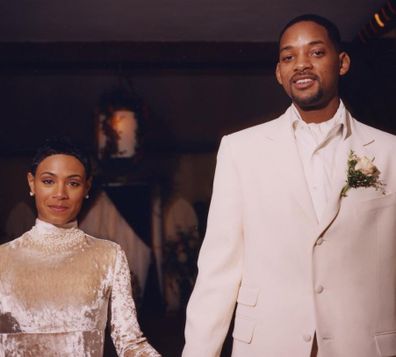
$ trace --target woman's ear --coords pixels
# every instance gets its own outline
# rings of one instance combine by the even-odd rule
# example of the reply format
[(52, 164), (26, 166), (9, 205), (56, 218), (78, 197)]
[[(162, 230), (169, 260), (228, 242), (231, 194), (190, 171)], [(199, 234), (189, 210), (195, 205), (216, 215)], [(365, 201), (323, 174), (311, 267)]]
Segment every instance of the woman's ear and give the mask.
[(86, 182), (85, 195), (89, 195), (88, 194), (92, 186), (92, 177), (90, 177)]
[(29, 187), (30, 187), (30, 191), (33, 195), (35, 194), (35, 190), (34, 177), (32, 173), (30, 171), (27, 175), (27, 179)]

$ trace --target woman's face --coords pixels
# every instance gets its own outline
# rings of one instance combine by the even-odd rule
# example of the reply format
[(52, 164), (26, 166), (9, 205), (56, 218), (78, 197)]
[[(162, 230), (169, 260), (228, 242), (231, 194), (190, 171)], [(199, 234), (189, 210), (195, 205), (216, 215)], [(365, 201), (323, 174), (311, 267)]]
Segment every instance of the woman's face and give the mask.
[(35, 201), (39, 219), (52, 224), (60, 226), (70, 222), (74, 220), (80, 211), (84, 198), (88, 192), (91, 185), (91, 180), (86, 178), (86, 174), (84, 166), (78, 159), (73, 156), (61, 154), (56, 154), (48, 157), (41, 161), (37, 168), (35, 176), (28, 172), (28, 182), (31, 190), (35, 196)]

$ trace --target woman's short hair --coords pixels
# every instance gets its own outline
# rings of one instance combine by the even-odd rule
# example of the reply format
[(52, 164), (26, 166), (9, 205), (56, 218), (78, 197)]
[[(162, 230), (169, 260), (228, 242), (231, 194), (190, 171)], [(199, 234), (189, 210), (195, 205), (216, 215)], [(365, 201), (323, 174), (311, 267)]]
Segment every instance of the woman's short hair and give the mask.
[(34, 176), (39, 165), (44, 159), (50, 156), (60, 154), (73, 156), (81, 162), (85, 170), (86, 178), (90, 178), (92, 174), (91, 162), (87, 153), (81, 148), (76, 145), (67, 137), (54, 137), (46, 140), (44, 144), (38, 148), (34, 156), (31, 164), (30, 171), (32, 174)]

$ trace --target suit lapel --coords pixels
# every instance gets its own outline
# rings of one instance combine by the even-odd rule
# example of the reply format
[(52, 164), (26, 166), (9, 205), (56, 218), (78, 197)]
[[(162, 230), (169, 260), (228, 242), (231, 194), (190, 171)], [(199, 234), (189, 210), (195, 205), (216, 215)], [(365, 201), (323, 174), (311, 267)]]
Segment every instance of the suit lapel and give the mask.
[(367, 152), (366, 147), (374, 140), (371, 138), (366, 138), (362, 132), (357, 127), (355, 121), (348, 112), (347, 122), (348, 128), (348, 132), (346, 136), (340, 144), (337, 150), (334, 166), (334, 175), (332, 179), (333, 183), (329, 197), (329, 201), (319, 225), (319, 230), (317, 236), (319, 236), (329, 227), (336, 217), (339, 211), (343, 199), (340, 195), (342, 188), (345, 186), (347, 178), (347, 163), (349, 154), (352, 149), (355, 152), (360, 156), (369, 156)]
[(350, 151), (353, 146), (351, 142), (351, 136), (347, 137), (341, 142), (336, 154), (334, 166), (334, 175), (332, 179), (332, 187), (327, 206), (320, 221), (319, 228), (319, 236), (330, 225), (337, 215), (339, 211), (341, 202), (341, 198), (340, 194), (342, 189), (346, 183), (347, 175), (347, 164), (348, 156)]
[(284, 180), (283, 186), (290, 192), (290, 196), (297, 205), (302, 209), (310, 223), (317, 225), (318, 223), (317, 217), (315, 213), (311, 196), (308, 187), (302, 163), (300, 159), (296, 142), (292, 128), (289, 121), (290, 107), (283, 119), (281, 130), (278, 131), (279, 135), (274, 143), (274, 150), (280, 151), (276, 155), (278, 162), (277, 166), (280, 172), (280, 175)]
[(350, 150), (354, 150), (359, 156), (366, 156), (371, 157), (366, 148), (374, 141), (373, 138), (365, 136), (364, 128), (358, 126), (356, 122), (347, 111), (347, 133), (340, 144), (335, 155), (333, 183), (327, 206), (321, 219), (318, 221), (308, 187), (303, 167), (298, 151), (296, 142), (289, 118), (291, 109), (289, 108), (281, 120), (281, 127), (277, 127), (274, 135), (268, 138), (273, 141), (274, 152), (280, 176), (283, 180), (282, 186), (290, 192), (290, 196), (293, 200), (302, 210), (310, 223), (318, 227), (317, 233), (315, 236), (315, 240), (331, 225), (339, 212), (342, 199), (340, 196), (341, 190), (346, 183), (347, 175), (347, 162)]

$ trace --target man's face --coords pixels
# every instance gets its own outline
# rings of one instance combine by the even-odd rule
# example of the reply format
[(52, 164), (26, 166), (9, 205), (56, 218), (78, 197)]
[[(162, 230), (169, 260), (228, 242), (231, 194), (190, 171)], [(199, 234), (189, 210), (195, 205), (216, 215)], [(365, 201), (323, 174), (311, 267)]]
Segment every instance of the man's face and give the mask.
[(328, 36), (326, 29), (320, 25), (310, 21), (303, 21), (293, 25), (286, 30), (280, 40), (279, 53), (279, 61), (276, 68), (276, 76), (278, 81), (283, 87), (288, 95), (296, 105), (302, 109), (307, 109), (314, 108), (318, 109), (326, 107), (331, 101), (338, 98), (338, 86), (339, 76), (344, 74), (348, 71), (350, 62), (349, 57), (345, 52), (338, 53), (334, 45)]

